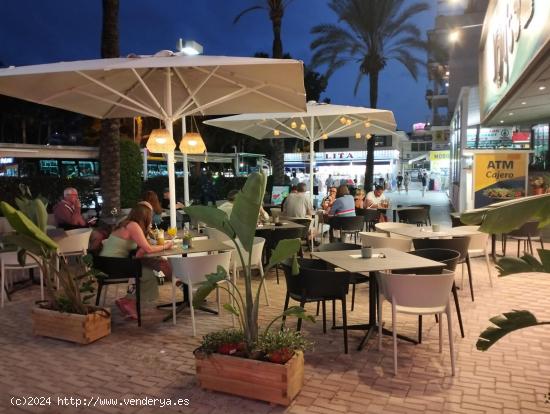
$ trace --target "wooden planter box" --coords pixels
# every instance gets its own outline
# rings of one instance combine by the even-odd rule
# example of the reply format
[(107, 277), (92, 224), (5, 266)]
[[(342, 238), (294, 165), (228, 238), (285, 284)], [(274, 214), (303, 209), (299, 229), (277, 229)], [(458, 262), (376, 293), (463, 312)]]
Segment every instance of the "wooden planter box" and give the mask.
[(96, 312), (85, 315), (73, 314), (40, 308), (34, 308), (32, 311), (32, 318), (33, 334), (43, 336), (70, 341), (81, 344), (88, 344), (110, 334), (111, 330), (111, 317), (99, 312)]
[(212, 390), (288, 406), (300, 391), (303, 385), (304, 375), (304, 357), (302, 352), (297, 352), (285, 365), (219, 354), (203, 355), (195, 355), (197, 380), (201, 388)]

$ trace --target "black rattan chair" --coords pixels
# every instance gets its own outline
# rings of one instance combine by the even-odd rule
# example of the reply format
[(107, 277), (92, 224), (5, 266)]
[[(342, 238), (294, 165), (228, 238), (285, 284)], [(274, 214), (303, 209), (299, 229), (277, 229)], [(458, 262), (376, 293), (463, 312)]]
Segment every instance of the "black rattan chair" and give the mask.
[(103, 286), (114, 284), (128, 283), (129, 279), (134, 278), (136, 291), (136, 307), (138, 326), (141, 326), (141, 307), (140, 298), (141, 296), (140, 281), (142, 273), (142, 267), (141, 260), (133, 258), (124, 258), (97, 256), (93, 256), (93, 268), (99, 270), (105, 274), (105, 276), (97, 278), (98, 284), (96, 298), (96, 306), (100, 305), (99, 304)]
[(346, 234), (350, 234), (354, 235), (354, 242), (357, 243), (357, 236), (360, 231), (363, 231), (364, 221), (364, 217), (360, 216), (349, 216), (341, 217), (335, 216), (330, 218), (329, 224), (330, 226), (330, 233), (329, 231), (330, 242), (334, 242), (334, 230), (340, 230), (340, 241), (343, 241)]
[[(266, 231), (266, 249), (267, 263), (271, 255), (272, 250), (276, 247), (279, 241), (287, 239), (298, 239), (303, 240), (304, 229), (300, 228), (278, 228), (274, 230), (270, 230)], [(275, 266), (277, 284), (279, 284), (279, 265)], [(301, 247), (298, 254), (301, 258), (304, 255)]]
[(427, 225), (428, 221), (428, 213), (426, 209), (422, 207), (416, 207), (418, 208), (413, 208), (405, 210), (398, 211), (399, 221), (410, 224), (415, 224), (418, 226)]
[[(319, 269), (324, 265), (324, 263), (317, 265), (312, 263), (312, 259), (305, 261), (299, 258), (300, 270), (298, 275), (292, 275), (291, 267), (287, 265), (283, 265), (287, 287), (284, 310), (288, 309), (290, 299), (298, 301), (301, 307), (310, 302), (322, 302), (323, 314), (323, 333), (326, 333), (326, 300), (336, 301), (340, 300), (342, 304), (342, 312), (345, 354), (349, 353), (348, 352), (347, 321), (346, 304), (346, 298), (349, 288), (349, 276), (345, 273)], [(300, 331), (302, 320), (298, 319), (297, 330)], [(283, 327), (285, 322), (286, 317), (283, 315)]]
[(366, 224), (366, 231), (375, 231), (375, 224), (379, 222), (380, 214), (380, 212), (376, 209), (362, 209), (356, 208), (356, 216), (363, 216)]
[(430, 210), (431, 212), (431, 205), (429, 204), (413, 204), (415, 205), (410, 205), (410, 207), (421, 207), (425, 209), (427, 214), (427, 220), (429, 225), (431, 226), (432, 222), (431, 221)]

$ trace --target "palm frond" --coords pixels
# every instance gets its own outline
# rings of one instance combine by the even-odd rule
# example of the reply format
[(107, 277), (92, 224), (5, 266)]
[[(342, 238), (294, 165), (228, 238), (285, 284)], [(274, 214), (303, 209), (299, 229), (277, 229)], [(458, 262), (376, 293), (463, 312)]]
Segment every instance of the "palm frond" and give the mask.
[(252, 6), (244, 10), (235, 17), (233, 21), (233, 24), (235, 24), (239, 21), (241, 17), (250, 12), (256, 10), (260, 10), (265, 8), (262, 6), (256, 5), (258, 6)]

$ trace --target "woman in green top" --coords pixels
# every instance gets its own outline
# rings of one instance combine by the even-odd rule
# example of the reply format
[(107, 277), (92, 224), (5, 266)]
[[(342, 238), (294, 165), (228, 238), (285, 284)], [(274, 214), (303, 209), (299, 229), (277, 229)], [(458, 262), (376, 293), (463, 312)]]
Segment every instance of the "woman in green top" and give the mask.
[[(151, 226), (153, 211), (151, 204), (145, 201), (141, 201), (130, 213), (127, 218), (120, 222), (108, 238), (104, 241), (100, 256), (111, 257), (129, 257), (131, 251), (137, 249), (136, 258), (142, 257), (145, 254), (158, 252), (172, 247), (172, 241), (166, 241), (162, 246), (153, 246), (147, 240), (146, 235)], [(152, 268), (144, 264), (140, 281), (141, 291), (141, 297), (144, 301), (157, 299), (158, 293), (158, 284)], [(121, 311), (134, 319), (137, 319), (136, 302), (134, 296), (128, 296), (125, 298), (120, 298), (115, 302)]]

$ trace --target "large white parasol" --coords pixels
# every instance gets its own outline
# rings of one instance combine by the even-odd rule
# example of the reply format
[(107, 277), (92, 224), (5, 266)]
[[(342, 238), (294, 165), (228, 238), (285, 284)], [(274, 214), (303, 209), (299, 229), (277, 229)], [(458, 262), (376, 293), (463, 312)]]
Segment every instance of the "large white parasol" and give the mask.
[[(212, 56), (187, 56), (166, 51), (162, 51), (153, 56), (141, 56), (56, 63), (9, 68), (0, 70), (0, 94), (6, 95), (103, 119), (142, 116), (154, 117), (164, 121), (169, 133), (173, 135), (173, 121), (187, 115), (202, 115), (231, 114), (247, 112), (300, 111), (305, 109), (305, 94), (303, 80), (303, 63), (295, 60)], [(168, 154), (168, 164), (171, 226), (175, 226), (175, 189), (174, 152)]]

